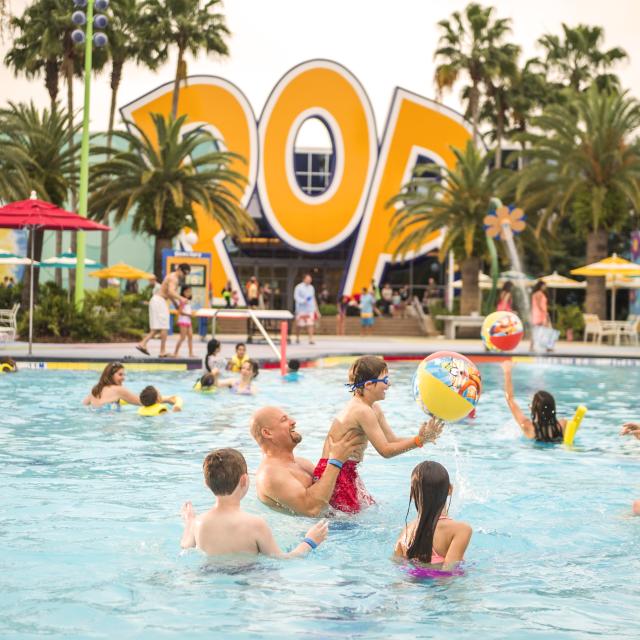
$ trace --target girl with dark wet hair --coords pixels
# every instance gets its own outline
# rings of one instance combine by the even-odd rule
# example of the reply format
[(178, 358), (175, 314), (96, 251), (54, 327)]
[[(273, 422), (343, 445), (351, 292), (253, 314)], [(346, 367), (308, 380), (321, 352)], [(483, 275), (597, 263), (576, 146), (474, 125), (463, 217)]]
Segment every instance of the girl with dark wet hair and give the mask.
[[(406, 559), (428, 564), (452, 563), (462, 561), (472, 534), (472, 528), (466, 523), (453, 520), (447, 514), (448, 509), (446, 504), (453, 491), (447, 470), (439, 463), (432, 461), (426, 461), (417, 465), (412, 472), (411, 481), (410, 501), (405, 520), (405, 526), (396, 543), (394, 551), (395, 555)], [(412, 501), (417, 511), (417, 516), (411, 523), (406, 523)]]
[(501, 364), (504, 374), (504, 380), (506, 400), (514, 418), (527, 438), (542, 442), (562, 442), (567, 419), (557, 419), (555, 399), (550, 393), (542, 390), (536, 392), (530, 405), (531, 411), (530, 419), (526, 417), (515, 400), (513, 394), (512, 370), (513, 362), (507, 360)]

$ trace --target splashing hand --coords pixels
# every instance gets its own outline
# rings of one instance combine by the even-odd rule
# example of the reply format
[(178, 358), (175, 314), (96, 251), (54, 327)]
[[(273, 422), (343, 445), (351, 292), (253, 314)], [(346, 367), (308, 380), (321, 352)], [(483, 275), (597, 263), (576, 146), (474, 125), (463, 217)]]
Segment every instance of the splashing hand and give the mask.
[(418, 435), (423, 442), (435, 442), (439, 435), (441, 434), (444, 427), (444, 422), (434, 416), (429, 421), (422, 424)]
[(636, 423), (625, 423), (619, 435), (632, 435), (636, 438), (640, 440), (640, 424)]

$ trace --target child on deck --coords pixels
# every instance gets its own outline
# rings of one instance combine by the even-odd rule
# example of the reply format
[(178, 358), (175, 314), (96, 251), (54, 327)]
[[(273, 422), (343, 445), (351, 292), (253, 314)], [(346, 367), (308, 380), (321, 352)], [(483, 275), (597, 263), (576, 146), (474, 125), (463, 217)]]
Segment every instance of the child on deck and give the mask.
[(188, 341), (189, 357), (194, 357), (193, 348), (193, 340), (192, 317), (194, 313), (192, 310), (190, 302), (192, 298), (192, 291), (191, 287), (187, 285), (183, 285), (180, 292), (180, 296), (186, 300), (181, 305), (179, 309), (178, 322), (177, 322), (180, 332), (173, 356), (177, 357), (181, 346), (186, 338)]
[(181, 541), (181, 548), (195, 547), (209, 555), (246, 554), (262, 554), (284, 558), (307, 555), (327, 538), (328, 526), (326, 519), (316, 523), (309, 529), (301, 542), (290, 553), (285, 553), (280, 550), (266, 521), (259, 517), (241, 511), (241, 501), (247, 493), (250, 483), (246, 462), (242, 454), (235, 449), (227, 448), (213, 451), (206, 456), (203, 465), (205, 483), (216, 497), (216, 503), (210, 510), (200, 516), (196, 515), (191, 502), (185, 502), (181, 510), (185, 526)]
[[(416, 436), (405, 438), (396, 437), (377, 402), (384, 400), (386, 392), (390, 385), (387, 366), (381, 358), (373, 356), (364, 356), (356, 359), (349, 372), (349, 385), (354, 397), (334, 420), (324, 444), (322, 456), (313, 473), (314, 481), (318, 481), (322, 476), (328, 464), (339, 467), (340, 471), (330, 503), (333, 508), (348, 513), (358, 513), (362, 507), (374, 503), (373, 499), (366, 490), (358, 474), (357, 465), (361, 462), (369, 441), (381, 456), (389, 458), (422, 446), (427, 442), (434, 442), (443, 429), (443, 423), (435, 417), (421, 426)], [(351, 429), (364, 436), (365, 441), (356, 457), (342, 463), (328, 459), (331, 443), (340, 439)]]
[(395, 545), (394, 555), (428, 564), (451, 563), (462, 561), (473, 531), (468, 524), (456, 521), (448, 517), (445, 505), (453, 490), (447, 470), (437, 462), (426, 461), (417, 465), (412, 472), (409, 508), (412, 500), (417, 511), (417, 517), (405, 526)]

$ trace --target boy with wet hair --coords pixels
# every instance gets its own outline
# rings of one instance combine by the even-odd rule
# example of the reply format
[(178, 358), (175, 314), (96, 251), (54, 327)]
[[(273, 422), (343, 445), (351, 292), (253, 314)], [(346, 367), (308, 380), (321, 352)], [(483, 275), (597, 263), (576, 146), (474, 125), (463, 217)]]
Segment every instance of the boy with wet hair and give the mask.
[(140, 392), (140, 402), (145, 408), (160, 403), (172, 404), (174, 412), (179, 412), (181, 409), (177, 402), (177, 396), (161, 396), (160, 392), (153, 386), (147, 386)]
[[(349, 381), (347, 385), (353, 397), (333, 421), (324, 444), (322, 456), (313, 472), (314, 481), (319, 481), (329, 465), (337, 466), (340, 471), (330, 503), (333, 508), (348, 513), (357, 513), (365, 506), (373, 504), (374, 500), (367, 491), (359, 476), (357, 466), (363, 459), (369, 441), (382, 457), (389, 458), (423, 446), (427, 442), (433, 443), (442, 431), (443, 423), (435, 417), (422, 425), (415, 436), (402, 438), (395, 435), (378, 403), (385, 399), (386, 392), (390, 386), (387, 364), (382, 358), (374, 356), (363, 356), (355, 360), (349, 371)], [(364, 437), (360, 450), (348, 460), (344, 462), (328, 458), (332, 442), (341, 439), (349, 430), (353, 430), (359, 435)]]
[(241, 508), (241, 502), (248, 490), (250, 482), (245, 457), (238, 451), (231, 448), (213, 450), (204, 458), (203, 469), (205, 484), (217, 498), (213, 507), (200, 516), (196, 515), (191, 502), (185, 502), (181, 510), (185, 527), (180, 543), (182, 548), (195, 547), (209, 555), (249, 554), (254, 555), (261, 554), (283, 558), (303, 556), (323, 542), (328, 535), (328, 525), (325, 519), (311, 526), (301, 542), (289, 553), (282, 552), (277, 544), (267, 523), (263, 518), (246, 513)]

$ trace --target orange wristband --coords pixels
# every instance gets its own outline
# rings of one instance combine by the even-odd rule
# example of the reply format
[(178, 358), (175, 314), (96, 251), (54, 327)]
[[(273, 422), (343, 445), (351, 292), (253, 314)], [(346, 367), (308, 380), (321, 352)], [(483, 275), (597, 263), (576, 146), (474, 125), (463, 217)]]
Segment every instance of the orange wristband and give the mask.
[(416, 435), (414, 438), (414, 442), (418, 448), (419, 448), (423, 447), (424, 443), (420, 436)]

